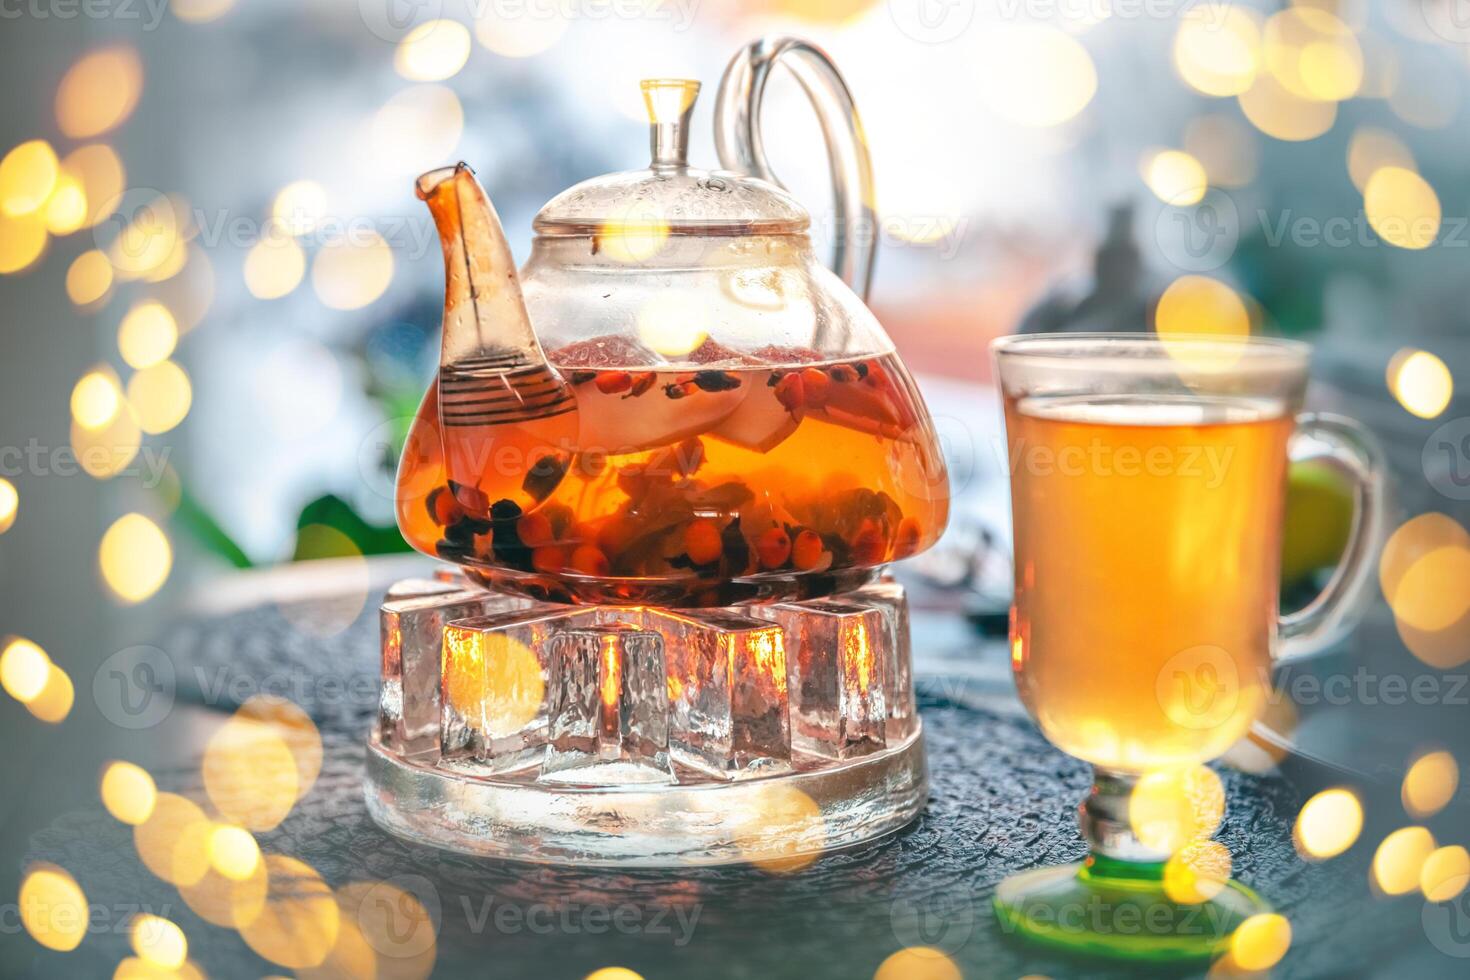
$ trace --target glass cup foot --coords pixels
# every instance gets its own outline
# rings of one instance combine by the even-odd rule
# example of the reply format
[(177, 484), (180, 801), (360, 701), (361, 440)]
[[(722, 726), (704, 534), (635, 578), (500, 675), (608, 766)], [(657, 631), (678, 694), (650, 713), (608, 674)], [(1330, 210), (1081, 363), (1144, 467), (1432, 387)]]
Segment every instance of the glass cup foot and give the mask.
[(1095, 856), (1087, 862), (1033, 870), (1007, 878), (998, 887), (993, 901), (1002, 932), (1067, 952), (1143, 962), (1166, 963), (1206, 959), (1225, 952), (1235, 929), (1249, 916), (1270, 911), (1269, 905), (1252, 890), (1235, 881), (1224, 882), (1213, 896), (1199, 903), (1176, 902), (1164, 890), (1160, 865), (1142, 867)]

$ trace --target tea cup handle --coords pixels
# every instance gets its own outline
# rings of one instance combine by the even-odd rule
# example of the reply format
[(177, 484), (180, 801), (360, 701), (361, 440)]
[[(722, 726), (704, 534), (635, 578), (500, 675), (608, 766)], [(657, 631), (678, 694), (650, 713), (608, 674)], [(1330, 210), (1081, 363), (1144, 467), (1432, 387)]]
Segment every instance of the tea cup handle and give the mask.
[(871, 163), (861, 124), (849, 90), (831, 58), (815, 44), (793, 36), (773, 35), (759, 39), (738, 51), (726, 69), (717, 94), (714, 119), (717, 151), (722, 166), (784, 187), (768, 165), (759, 118), (766, 82), (778, 61), (790, 69), (814, 106), (826, 144), (834, 190), (837, 235), (833, 243), (831, 269), (865, 301), (871, 285), (876, 249), (876, 227)]
[(1315, 654), (1334, 644), (1355, 625), (1367, 603), (1369, 590), (1376, 577), (1377, 559), (1384, 541), (1387, 513), (1386, 467), (1382, 451), (1373, 435), (1359, 423), (1337, 414), (1305, 413), (1297, 417), (1297, 430), (1292, 439), (1292, 461), (1319, 460), (1343, 472), (1354, 484), (1355, 511), (1349, 538), (1335, 572), (1322, 592), (1303, 608), (1279, 618), (1277, 661), (1282, 662)]

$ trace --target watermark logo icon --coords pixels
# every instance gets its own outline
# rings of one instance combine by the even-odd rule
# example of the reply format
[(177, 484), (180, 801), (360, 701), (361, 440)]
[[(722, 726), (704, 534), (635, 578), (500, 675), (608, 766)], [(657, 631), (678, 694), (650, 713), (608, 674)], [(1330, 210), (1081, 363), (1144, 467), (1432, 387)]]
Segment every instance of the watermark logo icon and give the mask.
[(99, 666), (93, 678), (92, 688), (94, 701), (105, 718), (118, 727), (131, 730), (140, 730), (159, 725), (169, 714), (176, 698), (176, 671), (173, 662), (163, 650), (152, 646), (140, 645), (123, 649), (106, 658)]
[(928, 44), (939, 44), (953, 40), (965, 32), (973, 21), (975, 14), (975, 0), (888, 0), (889, 15), (900, 32), (918, 42)]
[(1430, 485), (1447, 498), (1459, 501), (1470, 501), (1470, 417), (1462, 417), (1447, 422), (1439, 426), (1427, 439), (1422, 452), (1421, 463), (1424, 474)]
[(1192, 647), (1179, 652), (1164, 663), (1156, 677), (1156, 696), (1161, 709), (1171, 722), (1183, 728), (1201, 730), (1218, 727), (1234, 718), (1240, 696), (1240, 677), (1234, 658), (1221, 647), (1206, 644)]
[(1421, 924), (1430, 943), (1439, 951), (1447, 956), (1459, 959), (1470, 958), (1470, 889), (1466, 889), (1450, 902), (1425, 902), (1421, 914)]
[(359, 15), (363, 24), (372, 35), (386, 42), (395, 43), (403, 39), (416, 25), (439, 18), (443, 0), (358, 0)]
[(925, 947), (952, 954), (966, 944), (974, 932), (976, 915), (972, 896), (959, 885), (952, 889), (914, 897), (906, 896), (895, 899), (890, 909), (890, 921), (895, 938), (906, 947)]
[(1211, 187), (1201, 197), (1190, 191), (1164, 203), (1155, 220), (1155, 243), (1166, 260), (1182, 271), (1199, 273), (1217, 270), (1226, 264), (1234, 253), (1240, 238), (1240, 216), (1233, 199), (1223, 191)]

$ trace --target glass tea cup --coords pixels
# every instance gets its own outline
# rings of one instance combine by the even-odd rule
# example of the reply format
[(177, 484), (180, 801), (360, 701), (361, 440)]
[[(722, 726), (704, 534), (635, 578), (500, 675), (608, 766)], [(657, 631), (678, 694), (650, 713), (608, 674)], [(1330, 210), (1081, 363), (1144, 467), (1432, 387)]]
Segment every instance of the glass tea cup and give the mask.
[[(993, 345), (1009, 444), (1015, 545), (1015, 594), (1011, 630), (1012, 667), (1021, 699), (1053, 745), (1094, 766), (1095, 784), (1079, 815), (1091, 853), (1083, 863), (1026, 872), (1003, 881), (994, 899), (1001, 921), (1031, 939), (1069, 949), (1146, 960), (1190, 959), (1219, 953), (1240, 921), (1269, 908), (1258, 895), (1228, 877), (1228, 852), (1209, 842), (1225, 806), (1218, 778), (1202, 764), (1221, 755), (1247, 733), (1268, 702), (1272, 662), (1322, 649), (1347, 628), (1370, 580), (1383, 522), (1383, 464), (1371, 436), (1357, 423), (1337, 416), (1300, 414), (1311, 348), (1285, 340), (1073, 334), (1003, 338)], [(1278, 602), (1285, 489), (1290, 462), (1311, 458), (1341, 469), (1355, 485), (1356, 516), (1340, 566), (1322, 594), (1301, 611), (1281, 617)], [(1191, 847), (1213, 847), (1225, 867), (1191, 870), (1188, 888), (1165, 878), (1170, 856)]]

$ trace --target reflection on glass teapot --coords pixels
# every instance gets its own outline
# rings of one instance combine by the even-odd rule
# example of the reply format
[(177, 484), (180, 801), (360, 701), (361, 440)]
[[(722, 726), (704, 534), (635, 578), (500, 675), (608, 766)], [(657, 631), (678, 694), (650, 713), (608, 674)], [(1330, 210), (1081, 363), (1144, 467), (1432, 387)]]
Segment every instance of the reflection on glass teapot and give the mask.
[[(642, 84), (651, 119), (652, 162), (647, 169), (588, 180), (558, 195), (537, 214), (531, 258), (518, 274), (494, 208), (467, 164), (421, 176), (416, 189), (433, 214), (444, 249), (447, 279), (441, 364), (414, 421), (398, 472), (397, 521), (410, 544), (499, 589), (560, 602), (712, 606), (748, 600), (812, 597), (858, 587), (881, 565), (930, 547), (946, 525), (949, 489), (945, 465), (926, 407), (883, 330), (853, 289), (818, 260), (808, 234), (810, 216), (772, 180), (688, 166), (686, 144), (698, 82), (656, 79)], [(833, 265), (864, 292), (871, 272), (871, 242), (858, 240), (871, 197), (866, 156), (844, 87), (798, 57), (798, 75), (818, 106), (832, 150), (840, 230)], [(716, 123), (723, 163), (768, 177), (752, 106), (765, 79), (731, 71), (722, 86)]]

